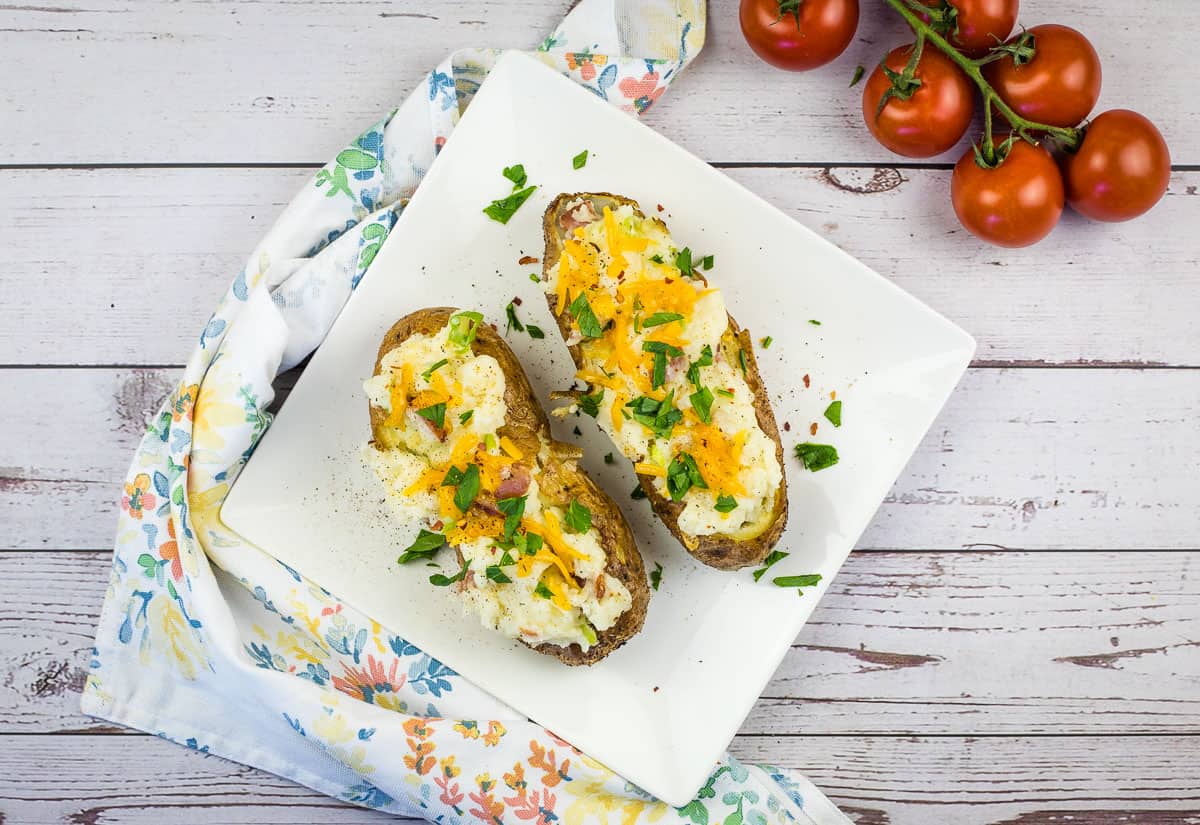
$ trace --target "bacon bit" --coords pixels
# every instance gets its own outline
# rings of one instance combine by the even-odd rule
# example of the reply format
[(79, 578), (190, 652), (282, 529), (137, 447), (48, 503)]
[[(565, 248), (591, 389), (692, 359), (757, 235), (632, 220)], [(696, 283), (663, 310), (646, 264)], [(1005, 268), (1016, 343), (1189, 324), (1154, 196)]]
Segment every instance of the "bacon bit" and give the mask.
[(521, 464), (512, 464), (511, 469), (511, 475), (503, 479), (496, 490), (496, 498), (509, 498), (526, 494), (531, 482), (531, 475), (527, 467)]
[(813, 422), (810, 426), (810, 435), (815, 436), (818, 430), (818, 422)]
[(784, 430), (786, 431), (790, 431), (791, 427), (790, 426), (790, 422), (785, 421), (784, 426)]
[(431, 526), (435, 531), (441, 531), (444, 526), (444, 521), (440, 520), (435, 521)]
[(830, 399), (832, 400), (836, 400), (837, 395), (836, 391), (831, 391), (830, 395)]
[(803, 377), (803, 384), (806, 389), (810, 387), (810, 377), (807, 373)]
[(514, 296), (511, 302), (518, 307), (522, 305), (522, 299), (518, 296)]
[(595, 590), (597, 599), (603, 599), (606, 591), (605, 579), (603, 573), (600, 573), (596, 579)]
[(527, 255), (522, 257), (518, 261), (519, 265), (526, 265), (540, 262), (540, 259), (532, 256)]
[(660, 213), (664, 211), (664, 207), (660, 202), (656, 207), (658, 212), (660, 212)]

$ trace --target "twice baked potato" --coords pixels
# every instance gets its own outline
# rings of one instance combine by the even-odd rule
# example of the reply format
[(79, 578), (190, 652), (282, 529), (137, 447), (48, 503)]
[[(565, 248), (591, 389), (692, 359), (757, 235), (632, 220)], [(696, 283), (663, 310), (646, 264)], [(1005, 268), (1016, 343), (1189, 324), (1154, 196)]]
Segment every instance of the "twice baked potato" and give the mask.
[(363, 384), (368, 397), (372, 438), (366, 457), (384, 483), (394, 510), (423, 529), (400, 561), (427, 560), (447, 544), (456, 550), (459, 568), (455, 575), (434, 574), (432, 584), (453, 587), (465, 606), (487, 626), (570, 665), (593, 664), (620, 646), (641, 629), (650, 597), (643, 561), (621, 509), (578, 468), (579, 448), (552, 440), (547, 420), (514, 353), (478, 313), (431, 307), (403, 317), (387, 332), (379, 348), (374, 375)]
[(634, 200), (607, 193), (560, 194), (544, 213), (543, 289), (587, 391), (574, 393), (575, 408), (592, 415), (622, 453), (634, 463), (640, 485), (658, 516), (693, 556), (715, 568), (734, 569), (763, 561), (782, 533), (788, 514), (782, 443), (749, 337), (727, 313), (721, 292), (709, 284), (689, 250), (675, 247), (663, 221), (646, 217)]

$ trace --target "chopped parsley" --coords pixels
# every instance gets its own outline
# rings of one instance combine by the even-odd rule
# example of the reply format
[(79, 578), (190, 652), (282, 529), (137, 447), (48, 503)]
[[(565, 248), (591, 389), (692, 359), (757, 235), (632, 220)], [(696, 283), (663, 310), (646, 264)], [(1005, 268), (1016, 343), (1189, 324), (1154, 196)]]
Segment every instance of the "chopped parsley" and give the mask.
[(544, 582), (539, 581), (534, 590), (535, 594), (542, 598), (550, 600), (554, 597), (553, 593)]
[(591, 417), (596, 418), (599, 413), (599, 405), (604, 395), (604, 391), (602, 387), (597, 393), (580, 395), (577, 400), (578, 409)]
[(821, 321), (813, 319), (808, 319), (808, 323), (815, 326), (819, 326), (821, 325)]
[(430, 583), (436, 586), (444, 587), (460, 581), (464, 578), (469, 566), (469, 562), (464, 562), (462, 567), (456, 575), (449, 577), (442, 574), (432, 574), (429, 579)]
[(714, 256), (710, 254), (703, 257), (701, 263), (701, 267), (706, 270), (712, 269), (714, 262)]
[(675, 265), (684, 276), (690, 277), (693, 275), (692, 260), (692, 254), (690, 248), (685, 247), (675, 255)]
[(578, 323), (581, 334), (586, 338), (598, 338), (602, 336), (603, 330), (588, 301), (585, 294), (581, 292), (568, 306), (568, 310)]
[(655, 561), (655, 569), (649, 575), (651, 586), (653, 590), (658, 591), (661, 584), (663, 568), (661, 564)]
[(438, 429), (444, 429), (446, 406), (444, 402), (440, 402), (418, 410), (417, 414), (433, 423)]
[(658, 264), (663, 264), (664, 260), (661, 254), (656, 254), (650, 257), (651, 261)]
[(707, 424), (711, 422), (711, 406), (713, 402), (713, 394), (707, 387), (701, 387), (689, 396), (692, 406), (692, 408), (703, 423)]
[(835, 400), (830, 403), (824, 412), (824, 417), (836, 427), (841, 427), (841, 422), (842, 400)]
[(536, 273), (530, 273), (529, 278), (532, 282), (537, 283), (541, 283), (541, 277)]
[(504, 542), (512, 541), (524, 513), (527, 496), (520, 496), (501, 499), (496, 501), (497, 508), (505, 517), (502, 537)]
[(807, 442), (797, 445), (794, 450), (805, 468), (813, 472), (831, 467), (838, 463), (839, 457), (836, 448), (831, 445), (818, 444)]
[(398, 560), (398, 564), (404, 564), (419, 559), (429, 559), (447, 543), (443, 534), (421, 529), (415, 540), (402, 553)]
[(458, 467), (451, 465), (440, 486), (447, 487), (457, 486), (462, 480), (465, 474)]
[(514, 189), (519, 189), (525, 186), (528, 178), (522, 163), (513, 166), (504, 168), (501, 174), (514, 184)]
[(442, 367), (448, 364), (448, 360), (443, 358), (436, 362), (427, 369), (421, 373), (422, 378), (427, 381), (429, 381), (433, 373)]
[(467, 349), (474, 340), (479, 326), (483, 320), (483, 316), (480, 312), (466, 311), (453, 315), (450, 320), (448, 338), (449, 342), (461, 349)]
[(462, 512), (466, 513), (480, 491), (480, 473), (478, 465), (470, 464), (462, 475), (461, 479), (457, 484), (454, 499), (455, 506)]
[(516, 191), (504, 198), (495, 200), (482, 210), (487, 216), (500, 223), (506, 224), (520, 207), (530, 196), (536, 190), (537, 186), (530, 186)]
[(592, 523), (592, 514), (590, 509), (575, 499), (568, 506), (565, 512), (564, 519), (566, 525), (572, 532), (581, 534), (590, 531)]
[(531, 338), (540, 340), (545, 338), (545, 333), (540, 327), (532, 324), (526, 325), (526, 330)]
[(682, 412), (673, 406), (673, 400), (674, 390), (671, 390), (663, 400), (659, 401), (647, 396), (641, 396), (627, 403), (624, 408), (630, 411), (631, 418), (654, 432), (657, 438), (669, 438), (675, 425), (683, 419)]
[(726, 494), (720, 494), (716, 500), (715, 508), (718, 512), (727, 513), (737, 508), (737, 502), (735, 498)]
[(798, 594), (803, 597), (803, 592), (800, 588), (815, 586), (822, 580), (821, 574), (805, 574), (799, 575), (775, 577), (772, 581), (776, 586), (787, 588), (798, 588)]
[(459, 416), (460, 425), (465, 425), (472, 418), (473, 414), (473, 409), (466, 411)]
[(640, 485), (637, 485), (632, 491), (630, 495), (632, 499), (637, 500), (643, 500), (647, 498), (647, 495)]
[(490, 565), (485, 568), (485, 574), (488, 580), (501, 584), (511, 583), (512, 581), (501, 569), (500, 565)]
[(585, 149), (575, 156), (573, 157), (572, 162), (573, 169), (577, 170), (582, 168), (586, 165), (588, 158), (588, 150)]
[(693, 486), (699, 489), (707, 489), (707, 485), (703, 478), (693, 457), (689, 453), (682, 452), (677, 454), (668, 467), (667, 472), (667, 485), (670, 496), (673, 501), (680, 501)]
[(765, 559), (762, 567), (753, 572), (753, 577), (756, 582), (760, 580), (763, 575), (767, 572), (769, 568), (789, 555), (786, 551), (773, 550)]
[(855, 68), (849, 87), (853, 87), (860, 82), (865, 73), (865, 69), (863, 65), (859, 64)]
[(610, 465), (615, 463), (615, 459), (613, 453), (609, 452), (604, 456), (604, 460), (605, 464), (609, 464)]
[(667, 343), (658, 341), (645, 341), (642, 347), (645, 352), (653, 353), (652, 388), (659, 388), (665, 383), (665, 374), (667, 357), (678, 357), (683, 355), (683, 351), (677, 347)]
[(513, 536), (513, 545), (523, 554), (529, 556), (535, 555), (543, 546), (543, 539), (538, 533), (518, 533)]
[(761, 339), (760, 344), (764, 350), (769, 349), (774, 339), (770, 336), (766, 336)]
[(506, 333), (510, 328), (515, 329), (519, 332), (525, 331), (525, 328), (519, 319), (516, 312), (516, 307), (513, 302), (509, 302), (505, 309), (507, 320)]
[(670, 312), (655, 312), (642, 322), (642, 327), (647, 328), (665, 324), (681, 320), (685, 317), (682, 314)]

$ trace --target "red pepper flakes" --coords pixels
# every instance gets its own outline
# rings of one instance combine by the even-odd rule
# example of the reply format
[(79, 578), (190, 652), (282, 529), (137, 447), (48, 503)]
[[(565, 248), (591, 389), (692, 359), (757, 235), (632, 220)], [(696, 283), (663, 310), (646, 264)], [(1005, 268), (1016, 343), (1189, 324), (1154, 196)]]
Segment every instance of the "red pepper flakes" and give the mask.
[(527, 255), (522, 257), (518, 261), (519, 265), (526, 265), (540, 262), (540, 259), (532, 256)]
[(818, 429), (818, 422), (813, 422), (810, 426), (810, 435), (816, 436)]
[(806, 389), (810, 387), (810, 377), (807, 373), (803, 377), (803, 384)]

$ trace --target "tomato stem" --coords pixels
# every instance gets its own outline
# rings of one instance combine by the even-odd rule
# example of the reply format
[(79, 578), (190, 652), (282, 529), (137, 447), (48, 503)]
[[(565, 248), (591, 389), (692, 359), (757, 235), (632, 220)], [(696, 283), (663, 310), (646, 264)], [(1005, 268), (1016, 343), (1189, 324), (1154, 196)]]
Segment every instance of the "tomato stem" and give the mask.
[(1029, 120), (1019, 115), (1004, 101), (982, 75), (982, 66), (994, 58), (986, 56), (978, 60), (972, 59), (963, 54), (951, 44), (932, 26), (924, 21), (912, 7), (915, 0), (883, 0), (903, 17), (916, 36), (918, 50), (927, 39), (955, 63), (977, 86), (983, 99), (985, 124), (984, 145), (985, 158), (991, 163), (994, 159), (994, 150), (992, 138), (992, 114), (993, 108), (1007, 120), (1015, 133), (1032, 142), (1036, 142), (1031, 133), (1044, 133), (1052, 137), (1065, 148), (1071, 150), (1077, 148), (1082, 139), (1082, 129), (1058, 127)]

